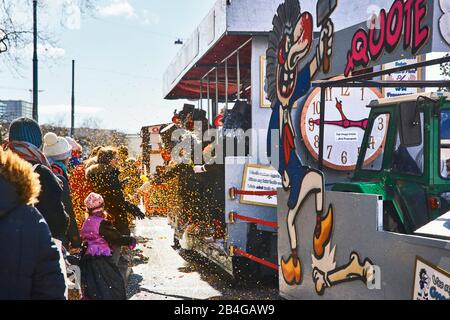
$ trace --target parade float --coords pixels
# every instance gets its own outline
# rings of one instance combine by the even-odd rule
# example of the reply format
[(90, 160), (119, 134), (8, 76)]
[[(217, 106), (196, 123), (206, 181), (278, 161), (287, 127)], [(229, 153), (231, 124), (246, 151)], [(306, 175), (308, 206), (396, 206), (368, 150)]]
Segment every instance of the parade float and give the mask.
[[(448, 57), (428, 61), (423, 57), (430, 52), (450, 52), (449, 9), (447, 1), (429, 0), (371, 0), (354, 2), (349, 0), (224, 1), (220, 0), (184, 45), (164, 75), (164, 98), (198, 100), (196, 109), (205, 111), (211, 128), (221, 109), (230, 110), (243, 100), (251, 111), (251, 148), (242, 156), (226, 156), (223, 171), (225, 236), (219, 242), (200, 236), (191, 239), (189, 247), (216, 263), (233, 276), (252, 274), (278, 276), (281, 297), (292, 299), (373, 299), (448, 298), (450, 260), (447, 194), (450, 189), (450, 181), (445, 178), (449, 135), (443, 130), (449, 106), (448, 95), (422, 92), (426, 87), (450, 87), (449, 81), (426, 81), (424, 67), (450, 62)], [(175, 222), (175, 237), (181, 240), (182, 234)]]

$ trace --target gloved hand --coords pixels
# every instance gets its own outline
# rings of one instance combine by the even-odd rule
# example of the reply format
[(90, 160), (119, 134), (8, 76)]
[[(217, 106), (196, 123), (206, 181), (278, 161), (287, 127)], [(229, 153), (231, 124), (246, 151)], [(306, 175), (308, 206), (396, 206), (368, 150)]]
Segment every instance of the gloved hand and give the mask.
[(140, 220), (143, 220), (145, 218), (145, 214), (141, 212), (140, 212), (136, 214), (136, 218)]
[(206, 170), (204, 166), (205, 165), (195, 165), (193, 169), (195, 173), (202, 173), (206, 172)]
[(137, 240), (135, 238), (131, 237), (132, 241), (132, 243), (127, 247), (131, 250), (135, 249), (135, 248), (137, 244)]

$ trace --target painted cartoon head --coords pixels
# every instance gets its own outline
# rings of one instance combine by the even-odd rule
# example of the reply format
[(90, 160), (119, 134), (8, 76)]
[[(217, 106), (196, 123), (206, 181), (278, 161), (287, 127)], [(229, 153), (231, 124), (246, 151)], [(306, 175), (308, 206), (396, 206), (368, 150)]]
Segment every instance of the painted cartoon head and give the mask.
[(422, 282), (427, 283), (429, 278), (427, 273), (425, 269), (421, 269), (419, 273), (419, 277)]
[(287, 106), (295, 88), (297, 77), (297, 66), (299, 61), (306, 56), (310, 49), (312, 41), (312, 15), (306, 12), (301, 15), (292, 33), (286, 33), (279, 44), (278, 51), (277, 85), (277, 94), (282, 106)]
[(283, 107), (287, 107), (293, 94), (296, 85), (297, 77), (297, 68), (299, 61), (308, 54), (312, 44), (313, 28), (313, 19), (311, 14), (307, 12), (301, 13), (300, 6), (298, 0), (287, 0), (278, 7), (277, 14), (274, 18), (273, 23), (274, 27), (269, 36), (269, 47), (267, 51), (267, 77), (269, 89), (268, 96), (271, 101), (278, 99)]

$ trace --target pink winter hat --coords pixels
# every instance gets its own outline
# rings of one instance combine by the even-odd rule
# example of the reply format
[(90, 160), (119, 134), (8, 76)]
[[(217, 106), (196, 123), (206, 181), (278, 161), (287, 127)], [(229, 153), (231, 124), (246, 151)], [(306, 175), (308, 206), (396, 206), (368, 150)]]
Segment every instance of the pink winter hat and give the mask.
[(88, 210), (90, 214), (98, 214), (103, 212), (104, 206), (104, 200), (102, 196), (96, 193), (91, 192), (86, 198), (84, 201), (84, 203)]
[(66, 140), (72, 148), (73, 151), (79, 151), (81, 152), (83, 148), (82, 147), (77, 141), (72, 138), (68, 136), (64, 138), (66, 139)]

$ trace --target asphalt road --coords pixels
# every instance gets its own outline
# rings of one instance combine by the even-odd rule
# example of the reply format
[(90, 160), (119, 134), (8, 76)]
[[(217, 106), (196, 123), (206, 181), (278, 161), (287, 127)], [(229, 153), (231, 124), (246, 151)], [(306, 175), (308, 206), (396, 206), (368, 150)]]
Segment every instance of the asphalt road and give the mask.
[(236, 284), (231, 277), (214, 264), (194, 253), (185, 251), (181, 249), (177, 250), (173, 249), (173, 231), (165, 218), (157, 217), (151, 219), (137, 220), (134, 233), (138, 238), (139, 244), (134, 252), (132, 272), (128, 279), (127, 291), (129, 300), (188, 300), (207, 299), (220, 300), (224, 299), (231, 300), (245, 299), (258, 300), (279, 299), (277, 283), (268, 283)]

